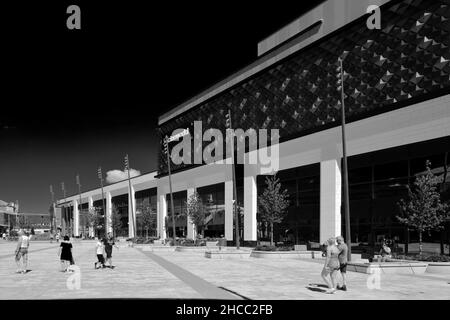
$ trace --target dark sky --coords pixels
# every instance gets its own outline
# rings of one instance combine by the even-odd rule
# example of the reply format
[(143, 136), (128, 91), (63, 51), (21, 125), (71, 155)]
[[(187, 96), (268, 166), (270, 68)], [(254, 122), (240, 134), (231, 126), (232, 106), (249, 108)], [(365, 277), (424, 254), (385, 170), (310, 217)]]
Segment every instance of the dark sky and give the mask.
[[(123, 157), (128, 152), (132, 167), (143, 172), (155, 171), (157, 154), (156, 126), (158, 115), (174, 107), (255, 60), (257, 56), (257, 42), (296, 18), (319, 1), (310, 1), (307, 6), (300, 1), (274, 1), (267, 3), (256, 1), (215, 1), (144, 2), (75, 1), (33, 1), (2, 4), (0, 21), (2, 48), (0, 127), (0, 200), (9, 201), (19, 200), (21, 212), (47, 213), (50, 202), (49, 184), (52, 184), (57, 198), (62, 197), (61, 182), (65, 182), (68, 195), (76, 192), (75, 175), (79, 173), (84, 190), (96, 188), (99, 183), (96, 171), (100, 164), (105, 171), (123, 168)], [(66, 7), (71, 4), (78, 4), (81, 9), (81, 30), (67, 30), (66, 25)]]

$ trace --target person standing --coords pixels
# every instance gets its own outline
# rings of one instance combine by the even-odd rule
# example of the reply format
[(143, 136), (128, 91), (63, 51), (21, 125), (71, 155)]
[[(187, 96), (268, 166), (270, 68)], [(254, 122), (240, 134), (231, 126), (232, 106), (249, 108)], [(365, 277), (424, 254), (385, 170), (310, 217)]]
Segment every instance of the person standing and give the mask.
[(64, 272), (68, 272), (68, 269), (73, 260), (72, 251), (73, 246), (70, 242), (70, 238), (68, 236), (64, 236), (63, 240), (59, 248), (58, 255), (60, 258), (62, 270)]
[(59, 243), (60, 235), (58, 231), (56, 234), (56, 242)]
[[(336, 277), (340, 267), (339, 262), (338, 256), (339, 254), (339, 250), (335, 244), (335, 238), (330, 238), (327, 242), (326, 256), (324, 266), (321, 275), (330, 290), (325, 293), (335, 294), (336, 290)], [(327, 275), (330, 275), (331, 280), (330, 282)]]
[[(103, 268), (105, 267), (104, 250), (104, 244), (99, 238), (96, 244), (96, 256), (98, 260), (98, 261), (94, 263), (95, 269), (99, 269), (101, 267)], [(97, 265), (100, 264), (100, 267)]]
[(17, 273), (21, 273), (24, 274), (27, 272), (28, 256), (29, 239), (25, 234), (23, 230), (19, 230), (18, 235), (19, 235), (18, 239), (18, 243), (15, 252), (15, 260), (18, 268)]
[(337, 247), (339, 250), (339, 255), (338, 255), (340, 267), (339, 269), (342, 277), (342, 286), (337, 285), (337, 289), (340, 290), (347, 291), (346, 280), (347, 259), (348, 253), (348, 248), (344, 241), (344, 239), (341, 235), (336, 238), (337, 243), (338, 243)]
[(391, 254), (391, 250), (389, 246), (388, 245), (386, 240), (384, 240), (381, 248), (379, 253), (381, 257), (381, 262), (385, 262), (389, 259), (392, 258)]
[(106, 264), (109, 260), (109, 266), (111, 269), (115, 267), (112, 264), (112, 254), (113, 246), (117, 248), (118, 250), (118, 246), (115, 244), (114, 239), (111, 234), (110, 232), (108, 235), (108, 238), (105, 239), (105, 244), (104, 242), (106, 257)]

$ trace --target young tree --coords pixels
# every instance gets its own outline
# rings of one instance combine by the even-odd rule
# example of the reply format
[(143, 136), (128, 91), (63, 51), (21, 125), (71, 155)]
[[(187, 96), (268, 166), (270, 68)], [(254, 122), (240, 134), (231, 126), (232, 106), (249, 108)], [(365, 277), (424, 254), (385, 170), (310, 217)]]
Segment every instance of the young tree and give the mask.
[(426, 173), (416, 177), (413, 189), (408, 185), (407, 185), (409, 198), (406, 202), (404, 199), (400, 199), (399, 206), (403, 216), (397, 216), (397, 218), (400, 222), (415, 230), (419, 233), (419, 254), (422, 254), (422, 236), (425, 231), (429, 233), (433, 230), (439, 230), (443, 228), (443, 224), (448, 217), (448, 205), (441, 203), (440, 195), (437, 189), (440, 183), (440, 178), (435, 176), (431, 170), (431, 163), (426, 160)]
[(155, 216), (151, 209), (152, 208), (148, 205), (144, 205), (144, 203), (140, 208), (140, 213), (137, 219), (139, 224), (146, 232), (146, 237), (148, 240), (148, 235), (149, 231), (154, 229)]
[(200, 227), (201, 227), (202, 236), (204, 239), (204, 224), (207, 212), (207, 209), (200, 196), (197, 191), (189, 196), (186, 203), (186, 214), (191, 220), (195, 227), (196, 233), (197, 235)]
[(19, 229), (26, 229), (28, 226), (28, 220), (24, 214), (19, 214), (18, 217), (18, 225)]
[(286, 210), (289, 206), (288, 193), (287, 189), (281, 191), (281, 184), (276, 176), (271, 177), (266, 177), (266, 188), (262, 195), (258, 196), (258, 204), (260, 216), (263, 221), (268, 223), (270, 227), (270, 242), (273, 246), (273, 227), (275, 223), (281, 223), (285, 216)]
[(93, 208), (88, 211), (88, 215), (87, 218), (89, 227), (93, 228), (95, 234), (98, 236), (99, 230), (102, 226), (104, 222), (104, 218), (99, 214), (97, 209), (95, 208)]
[(121, 216), (119, 210), (116, 206), (113, 206), (111, 216), (111, 225), (113, 232), (113, 237), (115, 238), (120, 232), (123, 226), (122, 219), (121, 221)]

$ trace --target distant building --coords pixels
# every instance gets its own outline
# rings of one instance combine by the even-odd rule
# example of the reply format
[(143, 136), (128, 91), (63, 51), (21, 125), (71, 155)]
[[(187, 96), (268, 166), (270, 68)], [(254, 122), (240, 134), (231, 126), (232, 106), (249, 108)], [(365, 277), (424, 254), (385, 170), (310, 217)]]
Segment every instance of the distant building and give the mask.
[(9, 228), (10, 230), (10, 226), (15, 224), (18, 210), (18, 203), (10, 202), (9, 203), (2, 200), (0, 200), (0, 231), (1, 233), (6, 232)]

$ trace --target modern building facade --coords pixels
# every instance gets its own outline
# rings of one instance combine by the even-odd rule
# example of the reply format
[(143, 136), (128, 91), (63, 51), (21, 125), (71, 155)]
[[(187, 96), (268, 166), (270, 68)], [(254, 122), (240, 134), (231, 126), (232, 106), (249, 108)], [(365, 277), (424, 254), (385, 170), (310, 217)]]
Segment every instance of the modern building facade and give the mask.
[[(342, 180), (341, 175), (342, 146), (340, 121), (341, 107), (336, 70), (339, 56), (343, 58), (348, 162), (349, 170), (351, 231), (353, 243), (374, 243), (387, 236), (400, 242), (414, 241), (416, 235), (397, 222), (396, 216), (400, 214), (397, 202), (408, 195), (406, 186), (425, 170), (425, 162), (429, 160), (436, 175), (443, 177), (441, 189), (443, 197), (449, 197), (450, 180), (446, 172), (449, 163), (450, 137), (450, 2), (446, 0), (361, 1), (351, 0), (334, 1), (328, 0), (258, 44), (258, 58), (254, 63), (159, 117), (158, 125), (161, 144), (158, 171), (132, 178), (130, 190), (127, 180), (104, 187), (107, 227), (111, 229), (110, 218), (113, 210), (120, 202), (128, 236), (134, 236), (138, 230), (133, 230), (133, 211), (138, 213), (145, 207), (155, 215), (156, 235), (162, 238), (172, 236), (167, 159), (163, 144), (164, 137), (173, 135), (175, 130), (189, 128), (192, 134), (186, 137), (191, 141), (190, 156), (202, 155), (214, 139), (204, 135), (210, 129), (219, 129), (225, 137), (227, 111), (231, 110), (233, 127), (244, 130), (279, 129), (279, 143), (259, 140), (258, 150), (245, 149), (245, 160), (252, 159), (262, 149), (272, 155), (277, 155), (277, 175), (290, 196), (290, 207), (284, 221), (275, 228), (276, 241), (290, 241), (296, 243), (323, 242), (329, 237), (343, 234), (344, 222), (341, 207)], [(223, 236), (230, 241), (234, 238), (232, 166), (229, 158), (224, 156), (213, 164), (171, 162), (177, 236), (194, 238), (194, 227), (184, 215), (186, 199), (197, 190), (209, 208), (206, 236)], [(251, 163), (236, 164), (238, 205), (242, 213), (240, 224), (242, 237), (246, 244), (253, 245), (260, 239), (267, 239), (267, 226), (258, 219), (257, 196), (263, 192), (265, 176), (274, 174), (272, 167), (261, 162)], [(57, 203), (73, 213), (74, 235), (80, 234), (79, 195), (74, 195)], [(82, 208), (90, 209), (102, 199), (101, 189), (95, 189), (81, 194)], [(366, 11), (370, 5), (379, 5), (381, 29), (368, 29), (367, 19), (373, 14)], [(449, 224), (443, 232), (427, 235), (429, 241), (450, 240)], [(195, 121), (201, 124), (202, 135), (195, 137)], [(132, 195), (134, 211), (129, 204), (128, 193)], [(171, 152), (177, 143), (171, 143), (168, 148)]]
[(10, 202), (9, 203), (2, 200), (0, 200), (0, 233), (3, 233), (8, 231), (12, 229), (16, 223), (17, 219), (18, 207), (18, 203)]

